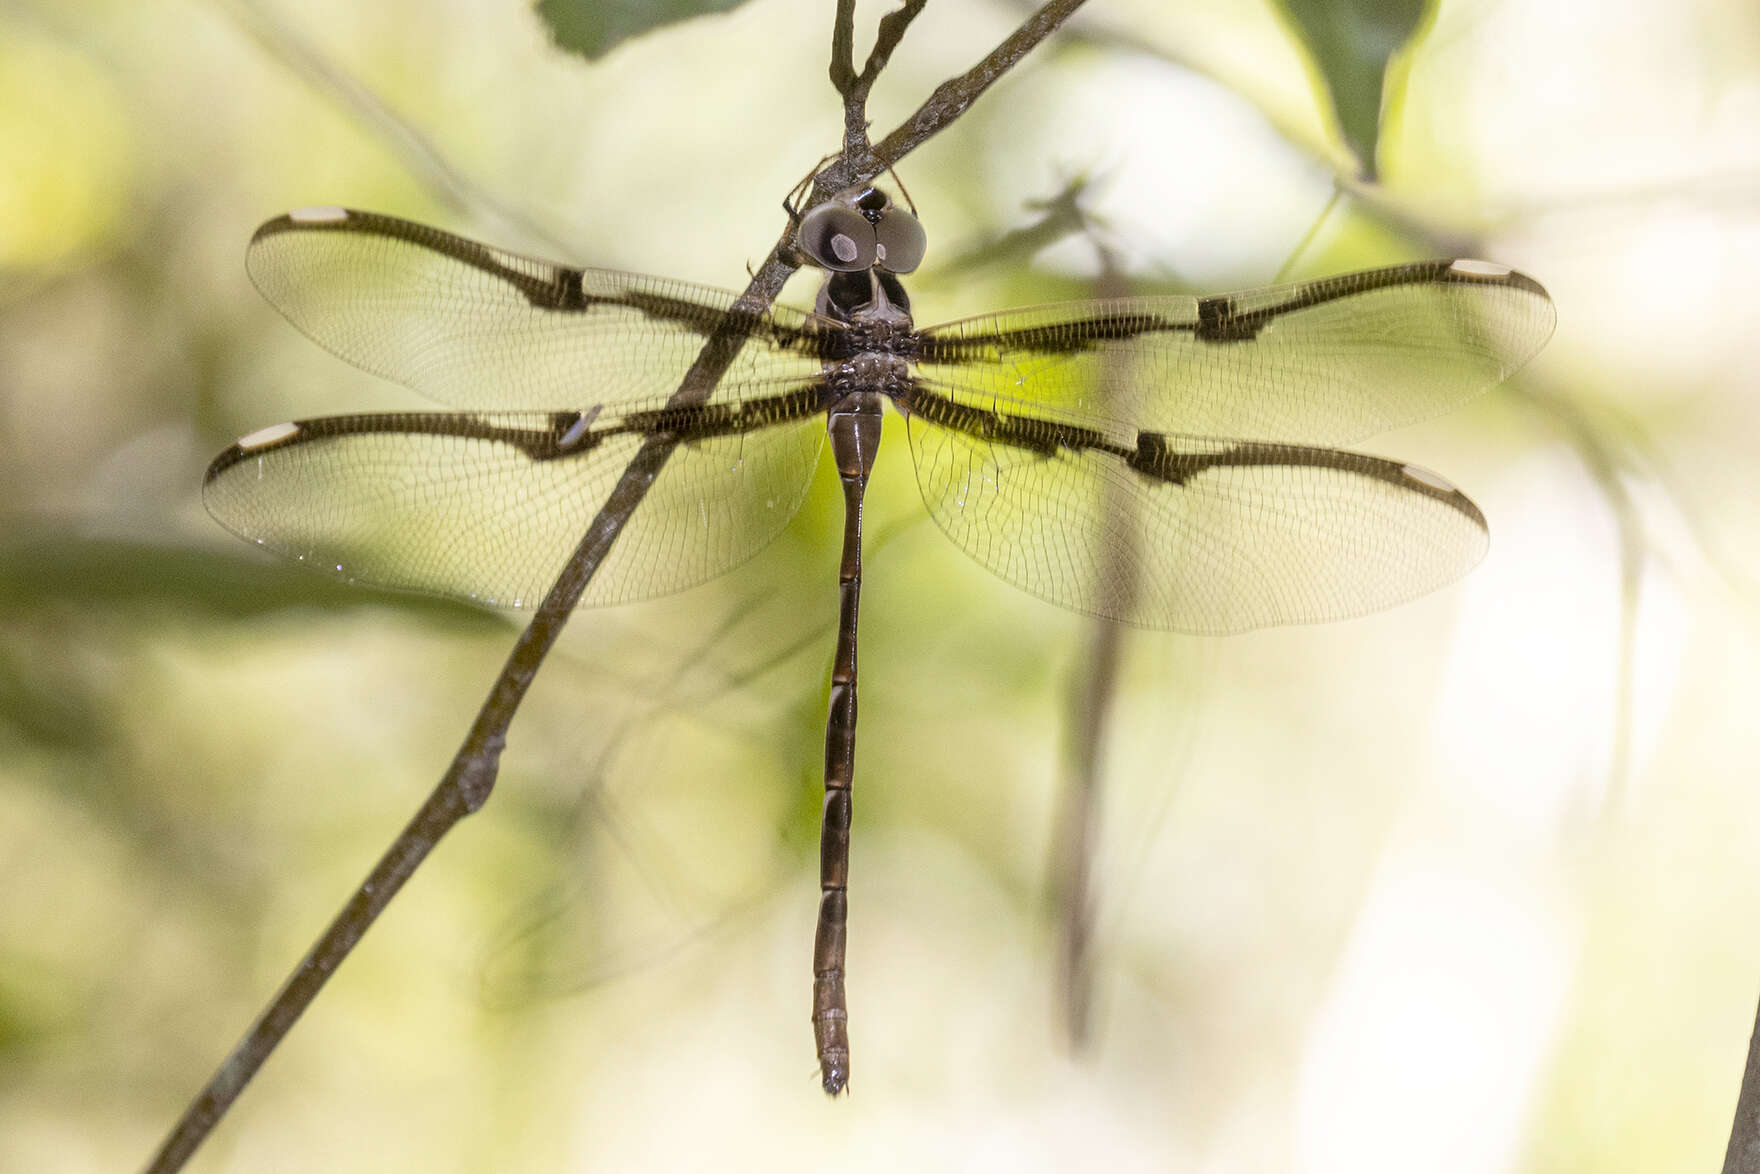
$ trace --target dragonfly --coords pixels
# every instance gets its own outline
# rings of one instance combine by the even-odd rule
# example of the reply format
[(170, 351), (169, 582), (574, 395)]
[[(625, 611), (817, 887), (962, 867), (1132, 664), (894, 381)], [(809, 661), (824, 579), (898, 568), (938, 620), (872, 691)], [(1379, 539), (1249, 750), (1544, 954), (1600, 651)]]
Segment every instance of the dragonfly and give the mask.
[[(1464, 576), (1488, 549), (1482, 511), (1446, 478), (1414, 464), (1336, 447), (1453, 409), (1519, 370), (1550, 337), (1556, 314), (1542, 285), (1514, 269), (1470, 258), (1423, 261), (1236, 293), (1095, 300), (1004, 311), (917, 329), (901, 277), (918, 269), (927, 247), (922, 223), (880, 188), (862, 184), (794, 216), (799, 257), (825, 271), (814, 309), (742, 310), (732, 293), (654, 277), (546, 262), (391, 216), (336, 207), (307, 208), (265, 222), (251, 239), (246, 268), (258, 290), (297, 328), (344, 360), (454, 409), (333, 415), (278, 424), (245, 435), (214, 458), (204, 477), (204, 502), (218, 522), (261, 547), (348, 580), (517, 608), (538, 603), (636, 452), (656, 437), (676, 445), (584, 592), (582, 605), (615, 605), (691, 588), (750, 559), (781, 532), (802, 505), (828, 439), (844, 500), (838, 633), (830, 673), (811, 1018), (823, 1089), (844, 1091), (851, 1067), (845, 975), (864, 500), (888, 404), (903, 416), (926, 510), (954, 544), (1005, 581), (1064, 608), (1142, 627), (1211, 634), (1361, 616), (1428, 593)], [(706, 398), (687, 403), (672, 395), (711, 338), (737, 342), (736, 356)]]

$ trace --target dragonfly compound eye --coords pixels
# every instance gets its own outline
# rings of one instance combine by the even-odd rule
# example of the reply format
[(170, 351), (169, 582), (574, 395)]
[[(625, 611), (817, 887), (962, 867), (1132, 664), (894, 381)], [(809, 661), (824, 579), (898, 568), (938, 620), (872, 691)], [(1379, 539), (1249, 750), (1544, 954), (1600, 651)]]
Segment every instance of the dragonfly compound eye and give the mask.
[(827, 202), (815, 208), (803, 217), (797, 233), (800, 246), (816, 264), (833, 271), (852, 272), (868, 269), (875, 264), (877, 252), (875, 229), (861, 213), (845, 205)]
[(915, 217), (898, 208), (890, 208), (880, 219), (874, 230), (877, 238), (877, 265), (893, 273), (911, 273), (921, 264), (926, 248), (926, 232)]

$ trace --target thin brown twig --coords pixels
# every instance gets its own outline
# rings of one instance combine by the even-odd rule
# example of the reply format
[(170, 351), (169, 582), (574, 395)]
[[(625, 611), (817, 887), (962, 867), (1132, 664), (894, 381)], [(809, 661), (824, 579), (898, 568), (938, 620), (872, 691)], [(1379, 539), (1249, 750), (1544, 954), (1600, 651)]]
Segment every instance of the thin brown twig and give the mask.
[(864, 100), (873, 82), (884, 69), (909, 26), (925, 7), (927, 0), (908, 0), (903, 7), (883, 16), (879, 24), (875, 43), (870, 53), (859, 80), (863, 88)]
[[(678, 441), (666, 436), (649, 439), (633, 458), (513, 650), (442, 780), (183, 1114), (147, 1167), (148, 1174), (167, 1174), (182, 1169), (368, 929), (443, 836), (464, 817), (482, 808), (494, 787), (509, 726), (544, 659), (615, 540), (653, 484)], [(949, 105), (940, 87), (910, 120), (886, 138), (893, 150), (884, 164), (865, 150), (857, 160), (844, 155), (814, 178), (809, 204), (816, 203), (853, 184), (868, 181), (952, 121), (1005, 70), (1057, 27), (1083, 0), (1055, 0), (1035, 14), (967, 76), (985, 79)], [(671, 400), (675, 404), (705, 401), (742, 347), (752, 320), (765, 314), (798, 264), (791, 223), (690, 368)], [(908, 19), (898, 25), (888, 55)], [(839, 0), (840, 18), (847, 0)]]
[(855, 81), (853, 30), (855, 0), (838, 0), (834, 19), (829, 74), (834, 89), (841, 95), (847, 95)]

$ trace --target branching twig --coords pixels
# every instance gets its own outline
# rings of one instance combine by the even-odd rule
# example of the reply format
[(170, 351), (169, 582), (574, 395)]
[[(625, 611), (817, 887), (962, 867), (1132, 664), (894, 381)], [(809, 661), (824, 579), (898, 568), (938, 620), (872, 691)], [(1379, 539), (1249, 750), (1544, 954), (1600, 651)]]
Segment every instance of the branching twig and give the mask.
[(903, 7), (887, 14), (880, 21), (875, 43), (860, 74), (855, 73), (853, 62), (853, 0), (839, 0), (829, 78), (844, 101), (844, 156), (865, 161), (870, 149), (867, 133), (866, 103), (874, 82), (883, 70), (909, 26), (925, 7), (927, 0), (908, 0)]
[[(634, 457), (514, 649), (447, 772), (414, 817), (180, 1119), (148, 1167), (149, 1174), (178, 1171), (201, 1144), (360, 939), (440, 839), (461, 819), (481, 808), (492, 791), (510, 723), (541, 664), (615, 540), (663, 468), (678, 441), (667, 436), (649, 439)], [(883, 160), (864, 148), (855, 159), (847, 153), (815, 176), (809, 206), (857, 182), (867, 182), (959, 116), (983, 90), (1079, 7), (1082, 0), (1052, 0), (966, 76), (941, 86), (907, 123), (887, 137)], [(706, 401), (740, 350), (751, 322), (766, 313), (797, 266), (790, 225), (686, 374), (671, 402), (681, 404)], [(863, 75), (852, 83), (864, 95), (925, 0), (913, 0), (885, 20)], [(833, 40), (833, 72), (854, 59), (846, 16), (851, 0), (840, 0)]]

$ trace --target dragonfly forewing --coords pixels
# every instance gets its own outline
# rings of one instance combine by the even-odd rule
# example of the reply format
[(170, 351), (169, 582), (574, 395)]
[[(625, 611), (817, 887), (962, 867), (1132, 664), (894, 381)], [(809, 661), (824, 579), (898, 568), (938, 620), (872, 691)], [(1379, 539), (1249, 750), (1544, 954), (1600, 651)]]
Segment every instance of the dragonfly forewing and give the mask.
[(272, 219), (258, 229), (247, 252), (247, 271), (260, 292), (300, 330), (336, 355), (363, 369), (457, 407), (492, 410), (562, 409), (603, 402), (617, 404), (671, 395), (711, 334), (722, 331), (749, 337), (722, 382), (727, 389), (816, 377), (827, 324), (783, 307), (759, 316), (737, 316), (731, 292), (618, 271), (574, 268), (516, 254), (395, 217), (338, 208), (313, 208)]
[(1166, 296), (1049, 305), (955, 321), (923, 330), (920, 351), (923, 380), (953, 400), (982, 403), (1001, 395), (1028, 411), (1041, 406), (1151, 432), (1328, 445), (1344, 444), (1449, 411), (1519, 370), (1549, 338), (1557, 316), (1543, 288), (1524, 274), (1484, 263), (1442, 260), (1351, 273), (1312, 282), (1208, 297)]

